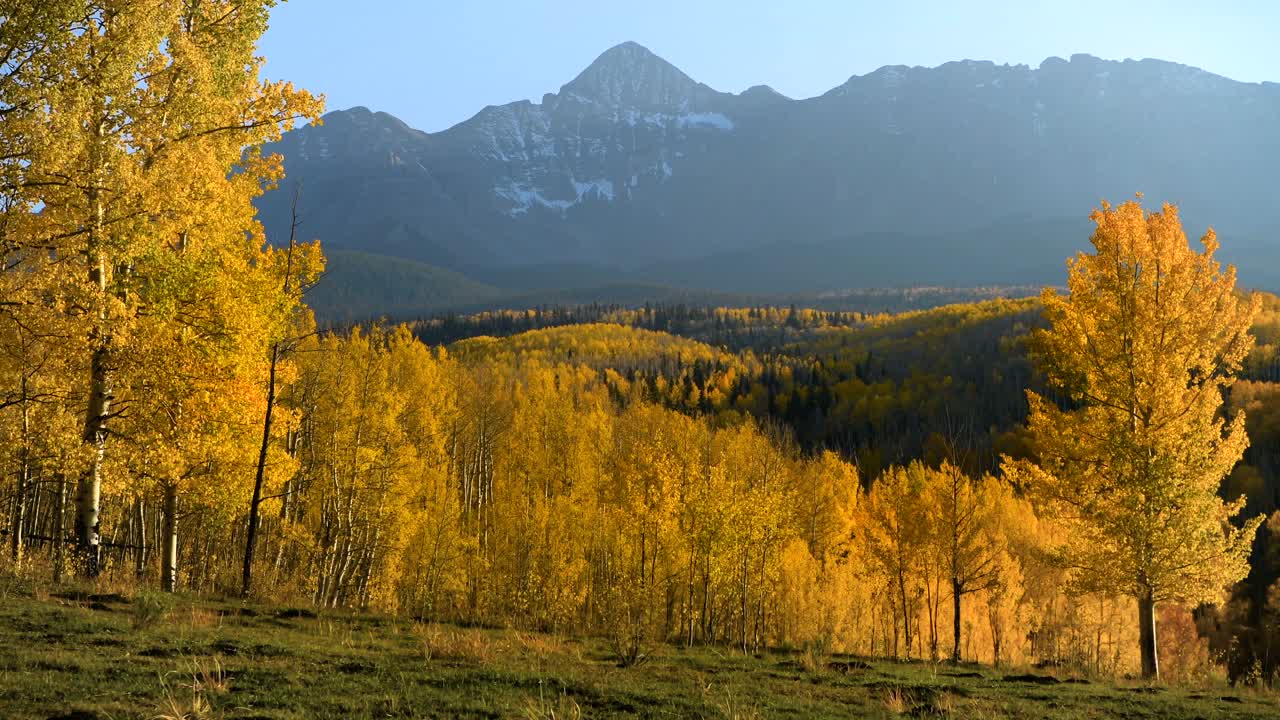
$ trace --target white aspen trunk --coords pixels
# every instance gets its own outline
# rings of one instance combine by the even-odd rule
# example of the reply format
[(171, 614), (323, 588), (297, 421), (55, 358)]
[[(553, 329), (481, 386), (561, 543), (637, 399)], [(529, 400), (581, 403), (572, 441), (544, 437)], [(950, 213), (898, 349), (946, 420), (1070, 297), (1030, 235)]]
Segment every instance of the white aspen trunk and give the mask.
[(10, 538), (11, 542), (11, 555), (15, 568), (21, 568), (24, 557), (24, 527), (26, 523), (26, 492), (30, 481), (27, 457), (27, 450), (24, 446), (21, 451), (20, 465), (16, 478), (16, 492), (12, 514)]
[[(114, 374), (110, 368), (110, 337), (104, 332), (108, 319), (104, 304), (98, 314), (99, 327), (93, 330), (90, 338), (93, 349), (90, 372), (88, 402), (81, 441), (91, 447), (90, 463), (78, 481), (76, 497), (76, 537), (81, 573), (88, 577), (96, 577), (99, 571), (101, 543), (99, 519), (102, 467), (105, 454), (106, 430), (113, 394)], [(101, 120), (95, 127), (91, 164), (94, 181), (88, 193), (90, 210), (88, 246), (90, 262), (87, 279), (101, 295), (105, 295), (108, 287), (107, 260), (101, 248), (104, 238), (105, 209), (97, 181), (102, 171), (101, 149), (106, 124)], [(98, 108), (105, 110), (105, 98), (98, 98)]]
[(166, 592), (172, 592), (176, 591), (178, 538), (177, 533), (177, 490), (176, 485), (166, 484), (164, 488), (163, 510), (162, 551), (162, 566), (161, 575), (162, 589)]
[(67, 489), (67, 482), (64, 476), (58, 475), (56, 483), (56, 491), (53, 530), (52, 534), (54, 538), (53, 555), (53, 583), (61, 582), (64, 570), (65, 542), (65, 509)]
[(21, 434), (21, 447), (19, 451), (19, 466), (16, 478), (16, 490), (13, 511), (11, 533), (11, 553), (13, 562), (16, 568), (21, 568), (24, 554), (24, 533), (27, 517), (27, 495), (30, 484), (30, 412), (27, 400), (28, 388), (27, 376), (21, 378), (22, 425)]
[(146, 544), (147, 540), (145, 502), (140, 497), (136, 502), (136, 520), (137, 530), (134, 536), (135, 546), (135, 575), (140, 580), (144, 578), (146, 573)]
[(106, 424), (112, 398), (112, 376), (107, 367), (110, 352), (103, 343), (94, 352), (91, 364), (90, 399), (82, 440), (93, 448), (89, 466), (78, 482), (76, 496), (76, 540), (81, 572), (88, 577), (96, 577), (100, 568), (101, 537), (100, 530), (101, 473), (105, 456)]
[(288, 521), (290, 506), (295, 481), (291, 478), (284, 484), (281, 500), (281, 508), (278, 516), (279, 522), (278, 538), (276, 544), (273, 565), (274, 572), (278, 575), (282, 566), (286, 544), (283, 530)]
[(1153, 680), (1159, 680), (1159, 670), (1158, 649), (1155, 618), (1155, 604), (1151, 590), (1147, 588), (1138, 598), (1142, 675), (1144, 679)]

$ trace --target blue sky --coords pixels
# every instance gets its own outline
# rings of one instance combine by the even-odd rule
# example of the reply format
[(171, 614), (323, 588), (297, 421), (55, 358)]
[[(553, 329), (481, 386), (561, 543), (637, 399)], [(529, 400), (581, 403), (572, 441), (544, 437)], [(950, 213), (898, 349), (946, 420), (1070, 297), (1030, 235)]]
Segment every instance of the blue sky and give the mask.
[(1179, 0), (1149, 1), (989, 2), (982, 0), (845, 1), (671, 0), (616, 1), (538, 0), (294, 0), (276, 8), (260, 49), (267, 58), (266, 74), (327, 95), (330, 110), (362, 105), (392, 113), (415, 127), (435, 132), (468, 118), (484, 106), (528, 98), (538, 103), (545, 92), (555, 92), (607, 48), (629, 39), (641, 43), (700, 81), (722, 91), (739, 92), (754, 84), (767, 84), (792, 97), (810, 97), (886, 64), (935, 65), (951, 60), (978, 59), (1037, 66), (1045, 57), (1083, 52), (1110, 59), (1154, 57), (1188, 64), (1243, 81), (1280, 81), (1280, 3), (1263, 0), (1210, 3)]

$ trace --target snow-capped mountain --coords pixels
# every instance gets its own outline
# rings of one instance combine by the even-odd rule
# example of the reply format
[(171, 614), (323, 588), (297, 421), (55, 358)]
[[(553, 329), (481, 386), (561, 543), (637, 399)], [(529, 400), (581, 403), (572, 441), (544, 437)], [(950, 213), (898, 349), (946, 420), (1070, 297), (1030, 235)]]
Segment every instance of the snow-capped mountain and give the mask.
[[(484, 108), (468, 120), (438, 134), (416, 131), (389, 115), (359, 107), (328, 114), (322, 126), (293, 130), (272, 150), (283, 153), (290, 181), (260, 202), (268, 231), (278, 235), (287, 226), (288, 186), (301, 180), (306, 231), (329, 244), (482, 273), (493, 268), (567, 264), (615, 268), (654, 280), (745, 290), (769, 290), (769, 262), (804, 255), (814, 269), (788, 285), (840, 286), (925, 282), (964, 283), (1057, 280), (1065, 255), (1087, 241), (1087, 213), (1101, 199), (1123, 200), (1142, 190), (1149, 202), (1178, 201), (1192, 229), (1212, 223), (1241, 240), (1228, 246), (1244, 264), (1273, 257), (1280, 220), (1280, 85), (1238, 83), (1198, 69), (1156, 60), (1112, 62), (1085, 55), (1047, 59), (1037, 68), (965, 60), (931, 68), (888, 66), (849, 81), (819, 97), (794, 101), (763, 85), (735, 94), (713, 90), (634, 42), (608, 49), (575, 78), (537, 103), (523, 101)], [(758, 266), (757, 279), (733, 284), (717, 268)]]

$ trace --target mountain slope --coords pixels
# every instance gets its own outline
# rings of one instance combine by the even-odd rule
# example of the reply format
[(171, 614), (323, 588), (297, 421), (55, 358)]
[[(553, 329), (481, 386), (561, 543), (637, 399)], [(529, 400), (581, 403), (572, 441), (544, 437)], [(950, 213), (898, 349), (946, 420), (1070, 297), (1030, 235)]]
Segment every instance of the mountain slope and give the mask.
[(361, 321), (382, 316), (397, 318), (410, 317), (433, 311), (483, 304), (496, 300), (504, 294), (496, 288), (475, 281), (456, 272), (414, 261), (354, 251), (325, 247), (326, 271), (318, 283), (307, 293), (306, 300), (320, 318), (333, 322)]
[[(434, 135), (414, 130), (390, 115), (359, 108), (327, 114), (324, 126), (295, 129), (271, 150), (283, 153), (290, 180), (303, 181), (303, 215), (325, 245), (412, 259), (481, 276), (512, 276), (538, 266), (573, 265), (642, 281), (751, 292), (801, 291), (810, 275), (826, 286), (1058, 281), (1066, 254), (1087, 244), (1087, 212), (1102, 198), (1122, 200), (1141, 190), (1150, 202), (1179, 202), (1192, 233), (1213, 222), (1241, 264), (1243, 281), (1270, 284), (1275, 278), (1251, 269), (1272, 256), (1280, 210), (1272, 196), (1280, 175), (1280, 85), (1238, 83), (1198, 69), (1158, 60), (1112, 62), (1085, 55), (1047, 59), (1037, 68), (962, 60), (933, 68), (894, 66), (856, 77), (818, 97), (795, 101), (761, 85), (735, 95), (711, 89), (634, 42), (609, 49), (575, 78), (537, 104), (524, 101), (485, 108), (463, 123)], [(288, 183), (260, 201), (268, 232), (279, 233), (287, 223)], [(736, 259), (756, 269), (750, 282), (728, 279), (722, 263)], [(774, 278), (774, 264), (787, 269), (787, 278)]]

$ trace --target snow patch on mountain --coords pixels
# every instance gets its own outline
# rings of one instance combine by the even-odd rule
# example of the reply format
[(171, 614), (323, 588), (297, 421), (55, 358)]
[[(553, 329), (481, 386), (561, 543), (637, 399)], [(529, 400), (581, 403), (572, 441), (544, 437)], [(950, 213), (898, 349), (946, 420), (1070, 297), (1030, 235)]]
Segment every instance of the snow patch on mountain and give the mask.
[(506, 162), (553, 158), (556, 152), (550, 116), (540, 107), (526, 103), (514, 103), (510, 105), (487, 108), (480, 122), (480, 135), (486, 147), (478, 148), (479, 154), (490, 159)]
[(575, 197), (567, 199), (548, 198), (542, 189), (529, 184), (513, 180), (503, 185), (496, 186), (493, 191), (497, 196), (510, 201), (513, 205), (505, 213), (513, 218), (527, 214), (533, 207), (537, 206), (563, 213), (589, 199), (596, 199), (612, 202), (615, 198), (614, 183), (609, 179), (596, 179), (583, 182), (570, 179), (575, 192)]
[(572, 181), (577, 194), (577, 202), (581, 202), (584, 197), (590, 192), (594, 191), (595, 197), (606, 199), (611, 201), (615, 198), (613, 182), (609, 180), (599, 179), (586, 182)]
[(735, 126), (734, 122), (723, 113), (713, 112), (682, 113), (678, 114), (654, 112), (642, 112), (629, 109), (615, 115), (618, 121), (624, 122), (631, 127), (642, 125), (663, 128), (707, 128), (723, 130), (732, 130)]
[(687, 113), (678, 117), (678, 121), (681, 127), (706, 127), (724, 130), (730, 130), (734, 129), (734, 124), (732, 120), (722, 113), (706, 112), (702, 113)]

